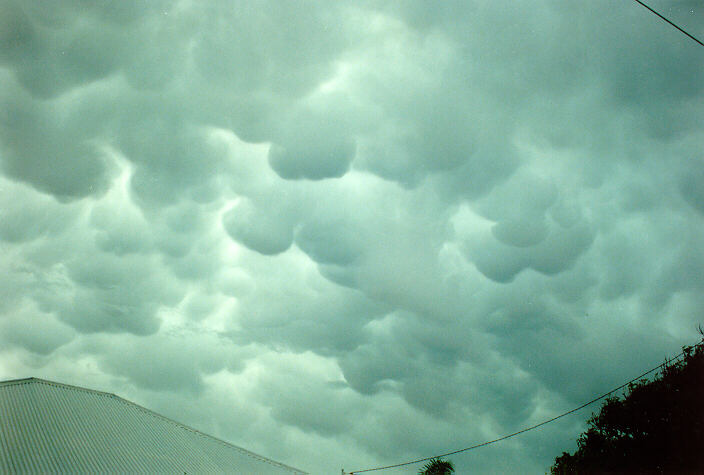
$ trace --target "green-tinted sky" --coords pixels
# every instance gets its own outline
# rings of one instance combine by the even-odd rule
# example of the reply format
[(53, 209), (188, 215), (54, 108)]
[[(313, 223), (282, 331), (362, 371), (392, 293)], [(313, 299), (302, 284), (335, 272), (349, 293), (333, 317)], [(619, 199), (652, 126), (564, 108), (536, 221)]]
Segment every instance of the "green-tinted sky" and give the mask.
[[(704, 321), (704, 49), (633, 1), (304, 1), (0, 0), (0, 379), (36, 376), (113, 392), (176, 419), (277, 460), (317, 473), (336, 473), (433, 455), (482, 442), (552, 417), (632, 377), (697, 340), (696, 326)], [(460, 473), (544, 472), (556, 454), (572, 449), (588, 410), (517, 438), (452, 458)], [(651, 5), (701, 38), (704, 34), (704, 11), (700, 1), (652, 1)]]

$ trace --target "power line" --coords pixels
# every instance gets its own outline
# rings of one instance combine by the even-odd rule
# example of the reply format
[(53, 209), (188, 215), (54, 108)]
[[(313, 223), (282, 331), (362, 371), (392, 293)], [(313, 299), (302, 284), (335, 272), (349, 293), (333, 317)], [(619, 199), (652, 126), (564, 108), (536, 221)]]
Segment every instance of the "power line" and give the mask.
[(702, 46), (704, 46), (704, 43), (671, 21), (641, 1), (639, 0), (633, 0), (635, 1), (659, 17), (663, 20), (683, 33), (693, 40), (700, 44)]
[[(518, 435), (538, 428), (568, 415), (576, 412), (618, 391), (639, 380), (645, 376), (667, 365), (677, 361), (686, 354), (687, 348), (675, 357), (666, 361), (623, 384), (581, 405), (571, 410), (552, 418), (510, 434), (498, 438), (465, 448), (442, 454), (401, 463), (373, 468), (349, 472), (350, 475), (393, 468), (410, 465), (430, 460), (436, 458), (446, 457), (452, 455), (486, 446), (514, 437)], [(692, 349), (704, 344), (704, 342), (701, 342), (688, 348)]]

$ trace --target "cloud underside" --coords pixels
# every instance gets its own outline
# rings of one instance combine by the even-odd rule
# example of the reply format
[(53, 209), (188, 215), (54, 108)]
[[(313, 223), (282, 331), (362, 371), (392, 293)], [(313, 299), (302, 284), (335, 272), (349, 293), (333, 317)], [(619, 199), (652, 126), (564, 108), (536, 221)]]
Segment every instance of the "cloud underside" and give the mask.
[[(1, 1), (0, 9), (0, 365), (4, 378), (37, 375), (117, 392), (210, 433), (315, 473), (397, 462), (471, 445), (541, 421), (633, 376), (694, 339), (704, 297), (704, 128), (704, 64), (699, 46), (637, 5), (475, 2), (455, 4), (336, 2), (326, 5), (297, 2), (63, 2)], [(579, 423), (566, 421), (466, 462), (477, 472), (543, 470), (578, 432)], [(704, 10), (694, 2), (680, 2), (667, 13), (693, 31), (702, 31)]]

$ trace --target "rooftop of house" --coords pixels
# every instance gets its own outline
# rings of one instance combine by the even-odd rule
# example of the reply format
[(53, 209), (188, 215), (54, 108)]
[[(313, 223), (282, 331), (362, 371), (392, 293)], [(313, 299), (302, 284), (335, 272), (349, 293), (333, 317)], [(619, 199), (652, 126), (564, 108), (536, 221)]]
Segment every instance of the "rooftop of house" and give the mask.
[(181, 424), (113, 394), (35, 378), (0, 381), (0, 472), (160, 472), (197, 473), (230, 472), (272, 474), (300, 474), (305, 472), (274, 461)]

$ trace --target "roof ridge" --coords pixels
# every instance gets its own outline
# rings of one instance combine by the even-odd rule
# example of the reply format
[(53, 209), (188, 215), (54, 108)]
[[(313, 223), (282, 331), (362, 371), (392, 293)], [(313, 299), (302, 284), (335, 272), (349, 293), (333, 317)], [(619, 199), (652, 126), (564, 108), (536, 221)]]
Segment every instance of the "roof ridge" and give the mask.
[(150, 416), (163, 420), (186, 430), (234, 449), (247, 456), (266, 463), (288, 469), (303, 474), (307, 473), (298, 469), (268, 458), (201, 431), (192, 427), (186, 425), (115, 394), (74, 385), (52, 381), (35, 377), (22, 378), (10, 380), (0, 381), (0, 387), (35, 383), (48, 385), (67, 390), (76, 390), (114, 399), (119, 402), (133, 407)]
[(124, 399), (113, 393), (106, 392), (60, 382), (53, 381), (35, 377), (28, 377), (19, 379), (0, 381), (0, 386), (8, 386), (20, 384), (38, 383), (68, 389), (82, 391), (104, 396), (108, 396), (120, 399)]

